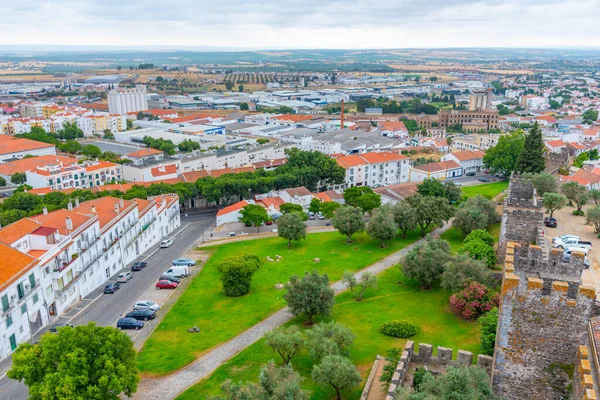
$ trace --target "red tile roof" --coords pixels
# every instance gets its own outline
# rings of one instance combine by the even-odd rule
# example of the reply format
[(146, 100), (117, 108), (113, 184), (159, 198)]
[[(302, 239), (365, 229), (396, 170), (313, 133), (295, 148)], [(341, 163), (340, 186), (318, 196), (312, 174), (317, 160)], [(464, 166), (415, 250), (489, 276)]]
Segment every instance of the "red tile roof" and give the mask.
[(386, 122), (381, 122), (379, 123), (379, 127), (381, 131), (390, 131), (394, 132), (403, 131), (408, 132), (408, 130), (405, 125), (404, 122), (400, 121), (384, 121)]
[(2, 138), (0, 141), (0, 154), (8, 154), (19, 153), (34, 150), (52, 148), (56, 145), (36, 141), (22, 138), (15, 138), (5, 135), (0, 135)]
[(141, 158), (151, 156), (153, 156), (164, 153), (163, 151), (148, 147), (149, 148), (144, 148), (127, 154), (126, 156), (132, 158)]
[(281, 205), (285, 203), (280, 197), (269, 197), (271, 198), (266, 198), (258, 200), (257, 202), (263, 203), (265, 207), (268, 208), (271, 206), (277, 210), (278, 210)]
[(418, 166), (412, 168), (419, 171), (431, 173), (434, 172), (438, 172), (450, 169), (460, 169), (460, 165), (454, 161), (446, 161), (442, 162), (438, 162), (430, 163)]
[(245, 199), (241, 201), (234, 204), (224, 208), (218, 211), (217, 216), (228, 214), (232, 212), (236, 212), (243, 208), (244, 207), (249, 204)]
[(554, 140), (552, 141), (546, 142), (546, 145), (550, 147), (556, 148), (563, 147), (567, 145), (568, 144), (561, 140)]
[(15, 173), (21, 173), (32, 170), (39, 166), (43, 166), (51, 164), (57, 164), (61, 163), (65, 166), (75, 164), (77, 163), (77, 159), (72, 157), (66, 157), (55, 155), (45, 155), (36, 157), (26, 158), (9, 162), (4, 164), (0, 164), (0, 175), (11, 176)]
[(0, 241), (9, 245), (21, 239), (27, 235), (38, 229), (41, 225), (37, 223), (32, 219), (24, 218), (19, 220), (0, 229)]
[(169, 165), (165, 165), (157, 167), (151, 168), (151, 172), (150, 170), (152, 176), (157, 177), (174, 174), (178, 173), (177, 172), (177, 165), (175, 164), (167, 164)]
[(195, 182), (199, 179), (206, 177), (210, 176), (209, 175), (208, 171), (204, 170), (200, 170), (198, 171), (192, 171), (184, 172), (180, 175), (183, 177), (184, 182)]
[(32, 269), (38, 262), (34, 257), (23, 253), (3, 243), (0, 243), (0, 292), (5, 290), (8, 286), (16, 281)]

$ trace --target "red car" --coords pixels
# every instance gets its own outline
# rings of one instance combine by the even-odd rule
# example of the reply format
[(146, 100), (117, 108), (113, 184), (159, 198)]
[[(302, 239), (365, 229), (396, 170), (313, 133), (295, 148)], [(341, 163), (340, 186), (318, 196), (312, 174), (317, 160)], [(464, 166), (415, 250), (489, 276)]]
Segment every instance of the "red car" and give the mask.
[(172, 282), (168, 280), (161, 280), (156, 283), (156, 289), (160, 290), (161, 289), (173, 289), (177, 288), (178, 284), (174, 282)]

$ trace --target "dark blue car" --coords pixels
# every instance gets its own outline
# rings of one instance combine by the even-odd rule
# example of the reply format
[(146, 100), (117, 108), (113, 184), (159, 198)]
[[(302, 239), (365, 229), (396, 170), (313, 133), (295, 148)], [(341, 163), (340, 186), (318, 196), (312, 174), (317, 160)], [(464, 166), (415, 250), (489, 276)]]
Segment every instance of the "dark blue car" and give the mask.
[(139, 329), (143, 328), (145, 322), (139, 321), (133, 318), (126, 317), (124, 318), (120, 318), (117, 323), (117, 328), (120, 329)]
[(141, 309), (130, 312), (124, 316), (127, 318), (132, 318), (138, 320), (144, 321), (148, 321), (150, 319), (154, 319), (156, 316), (156, 311), (151, 309)]
[(106, 284), (104, 288), (104, 293), (107, 294), (112, 294), (116, 292), (120, 287), (119, 283), (114, 282), (110, 282)]

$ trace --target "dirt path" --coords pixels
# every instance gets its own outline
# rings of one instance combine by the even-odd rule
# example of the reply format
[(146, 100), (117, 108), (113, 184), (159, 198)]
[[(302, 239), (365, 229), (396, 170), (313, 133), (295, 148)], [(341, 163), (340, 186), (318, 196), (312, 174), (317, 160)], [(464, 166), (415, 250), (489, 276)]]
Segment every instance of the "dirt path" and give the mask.
[[(257, 324), (225, 343), (215, 348), (197, 360), (185, 367), (167, 376), (141, 379), (138, 391), (132, 398), (142, 400), (168, 400), (173, 399), (200, 380), (209, 376), (222, 364), (263, 337), (265, 333), (282, 325), (295, 317), (285, 308), (276, 312)], [(410, 249), (424, 240), (422, 239), (355, 273), (358, 280), (363, 272), (370, 272), (374, 274), (378, 274), (397, 264), (400, 257), (406, 255)], [(345, 285), (340, 280), (331, 284), (337, 295), (346, 289)], [(432, 233), (439, 235), (452, 226), (447, 223), (444, 227), (437, 229)]]

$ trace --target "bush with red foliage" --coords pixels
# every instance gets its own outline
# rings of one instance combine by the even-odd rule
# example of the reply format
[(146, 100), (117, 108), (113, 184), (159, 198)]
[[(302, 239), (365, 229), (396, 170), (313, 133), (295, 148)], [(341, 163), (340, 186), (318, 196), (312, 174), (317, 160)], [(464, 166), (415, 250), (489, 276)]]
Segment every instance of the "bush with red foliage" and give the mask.
[(475, 319), (496, 307), (499, 305), (499, 294), (491, 290), (486, 286), (474, 281), (467, 283), (462, 291), (454, 294), (450, 297), (450, 306), (453, 312), (460, 317), (469, 320)]

